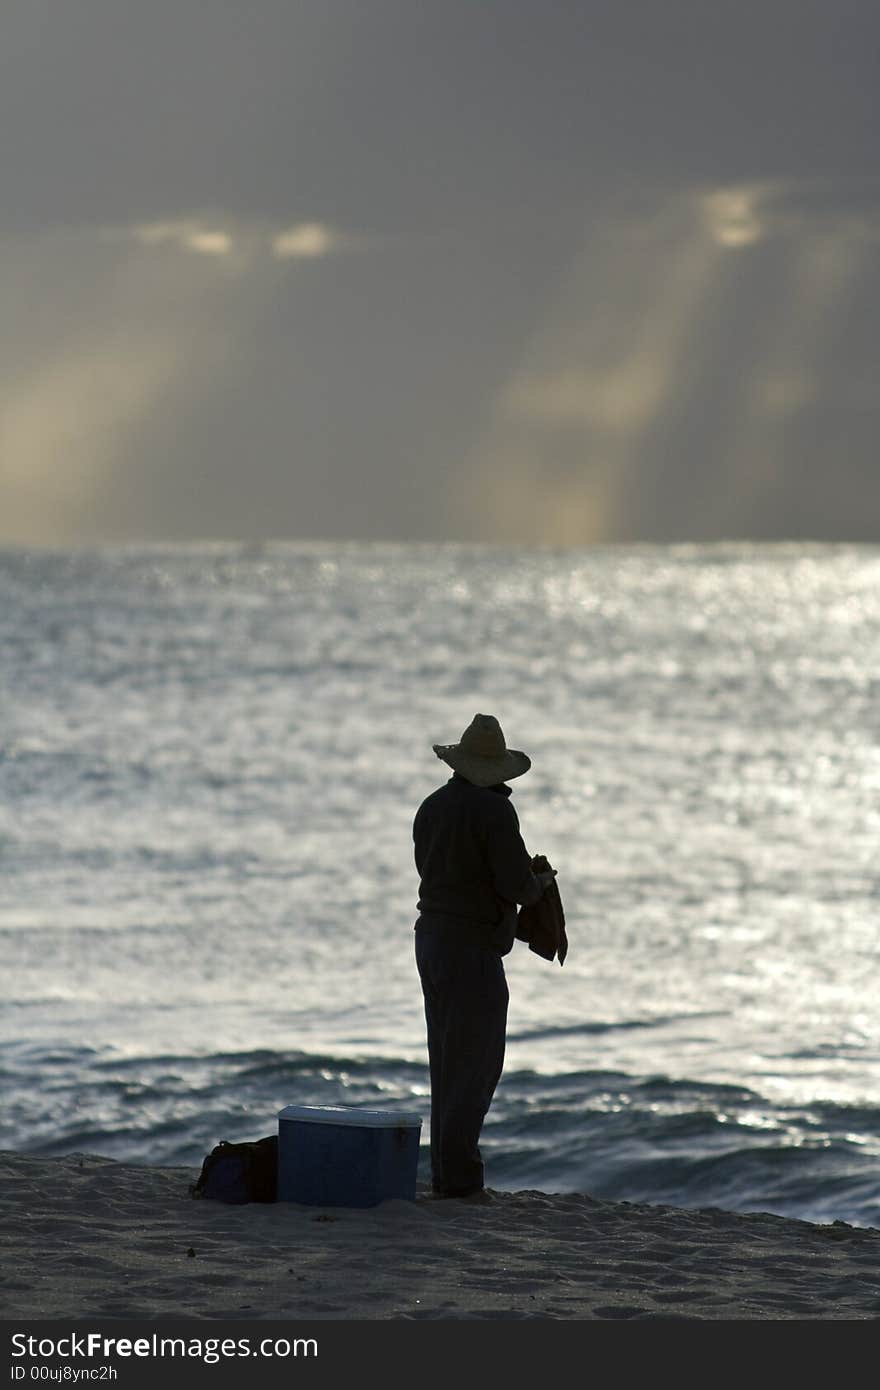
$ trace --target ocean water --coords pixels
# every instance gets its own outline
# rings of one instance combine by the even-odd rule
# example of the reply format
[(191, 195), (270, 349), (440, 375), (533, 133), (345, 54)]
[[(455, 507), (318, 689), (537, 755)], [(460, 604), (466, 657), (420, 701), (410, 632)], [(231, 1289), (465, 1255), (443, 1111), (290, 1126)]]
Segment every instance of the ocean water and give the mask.
[(424, 1177), (429, 1105), (423, 1014), (412, 950), (416, 892), (410, 826), (418, 802), (448, 775), (430, 744), (456, 740), (476, 711), (496, 713), (511, 743), (532, 755), (532, 771), (512, 784), (526, 844), (557, 866), (571, 949), (562, 969), (517, 945), (506, 961), (511, 997), (506, 1069), (483, 1133), (488, 1184), (693, 1207), (713, 1206), (880, 1227), (880, 549), (814, 545), (602, 548), (574, 551), (314, 543), (117, 549), (73, 553), (0, 551), (0, 919), (3, 1099), (0, 1147), (51, 1154), (82, 1150), (145, 1163), (197, 1165), (218, 1139), (260, 1138), (285, 1104), (357, 1105), (422, 1113)]

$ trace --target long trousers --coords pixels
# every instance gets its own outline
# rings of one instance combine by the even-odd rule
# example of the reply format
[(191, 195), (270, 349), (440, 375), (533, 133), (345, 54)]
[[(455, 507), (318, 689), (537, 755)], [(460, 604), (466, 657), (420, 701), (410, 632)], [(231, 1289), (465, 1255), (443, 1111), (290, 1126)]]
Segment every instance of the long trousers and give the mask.
[(433, 1191), (443, 1195), (463, 1195), (484, 1186), (484, 1168), (479, 1147), (481, 1129), (503, 1069), (509, 991), (500, 954), (463, 941), (452, 932), (417, 927), (415, 934), (416, 961), (424, 998), (431, 1086), (431, 1161)]

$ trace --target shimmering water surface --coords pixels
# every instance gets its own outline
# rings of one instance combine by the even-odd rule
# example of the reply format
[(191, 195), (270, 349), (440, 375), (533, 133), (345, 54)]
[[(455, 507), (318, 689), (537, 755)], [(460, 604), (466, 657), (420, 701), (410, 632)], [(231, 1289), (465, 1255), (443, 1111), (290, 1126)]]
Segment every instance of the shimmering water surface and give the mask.
[(506, 961), (512, 1002), (506, 1070), (484, 1132), (489, 1184), (880, 1225), (880, 992), (878, 988), (880, 772), (880, 549), (819, 546), (727, 546), (526, 552), (466, 547), (297, 544), (246, 551), (232, 545), (72, 553), (0, 552), (0, 826), (4, 1100), (0, 1146), (48, 1152), (84, 1150), (153, 1163), (196, 1163), (219, 1138), (260, 1137), (284, 1104), (348, 1104), (422, 1111), (429, 1113), (424, 1029), (412, 938), (416, 885), (410, 830), (415, 807), (446, 775), (430, 744), (455, 740), (477, 710), (497, 714), (511, 743), (532, 755), (532, 772), (512, 785), (526, 843), (557, 866), (572, 945), (562, 970), (517, 945)]

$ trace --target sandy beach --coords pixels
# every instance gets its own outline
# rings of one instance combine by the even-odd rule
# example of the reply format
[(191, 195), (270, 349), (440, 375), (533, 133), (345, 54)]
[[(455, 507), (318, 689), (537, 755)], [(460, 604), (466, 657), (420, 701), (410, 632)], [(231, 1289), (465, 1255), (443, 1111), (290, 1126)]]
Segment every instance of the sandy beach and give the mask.
[(84, 1153), (52, 1158), (4, 1151), (0, 1156), (0, 1227), (3, 1249), (0, 1305), (4, 1319), (130, 1318), (403, 1320), (424, 1319), (635, 1319), (863, 1320), (880, 1317), (880, 1230), (840, 1224), (819, 1225), (763, 1213), (746, 1214), (600, 1201), (579, 1193), (493, 1192), (486, 1204), (434, 1200), (420, 1188), (415, 1202), (392, 1200), (370, 1209), (316, 1208), (284, 1203), (235, 1207), (189, 1197), (196, 1170), (131, 1165)]

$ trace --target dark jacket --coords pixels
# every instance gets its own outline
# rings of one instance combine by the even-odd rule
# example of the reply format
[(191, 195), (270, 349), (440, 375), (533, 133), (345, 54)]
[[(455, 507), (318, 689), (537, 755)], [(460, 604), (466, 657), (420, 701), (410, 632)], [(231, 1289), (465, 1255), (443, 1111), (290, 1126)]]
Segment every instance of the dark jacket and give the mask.
[(456, 773), (423, 801), (414, 818), (413, 833), (415, 860), (420, 879), (417, 928), (463, 933), (466, 938), (504, 955), (512, 948), (517, 924), (517, 905), (537, 901), (543, 888), (532, 870), (530, 859), (520, 833), (518, 817), (509, 799), (512, 790), (504, 784), (489, 788), (478, 788)]

